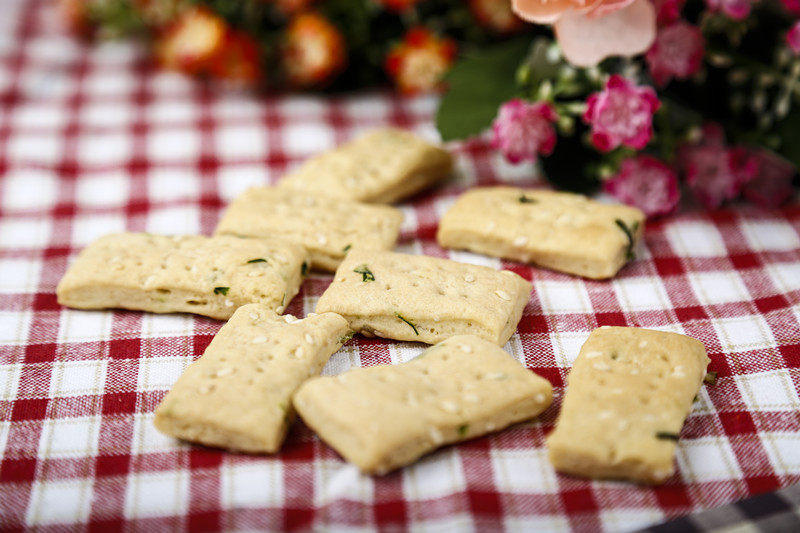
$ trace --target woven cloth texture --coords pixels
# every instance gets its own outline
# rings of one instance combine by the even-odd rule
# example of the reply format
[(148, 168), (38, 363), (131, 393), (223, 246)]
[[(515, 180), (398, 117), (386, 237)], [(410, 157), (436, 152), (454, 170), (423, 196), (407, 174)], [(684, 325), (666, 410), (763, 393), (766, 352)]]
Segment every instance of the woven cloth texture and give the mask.
[[(59, 307), (54, 288), (79, 250), (99, 236), (116, 231), (211, 234), (226, 203), (249, 186), (273, 183), (306, 158), (376, 126), (397, 125), (434, 140), (435, 97), (401, 98), (382, 92), (326, 96), (259, 96), (207, 85), (154, 68), (134, 43), (81, 44), (60, 32), (53, 6), (43, 1), (3, 0), (0, 9), (0, 248), (0, 528), (42, 530), (397, 530), (434, 531), (632, 530), (800, 482), (800, 207), (796, 201), (776, 211), (738, 205), (709, 214), (688, 204), (674, 217), (649, 223), (636, 259), (612, 281), (590, 281), (515, 263), (439, 248), (434, 239), (438, 221), (460, 192), (478, 185), (544, 186), (529, 165), (509, 166), (484, 138), (453, 146), (458, 168), (454, 179), (401, 205), (405, 217), (398, 250), (511, 269), (533, 282), (533, 290), (516, 335), (504, 346), (510, 355), (554, 384), (554, 405), (535, 421), (437, 451), (413, 465), (383, 477), (362, 476), (299, 422), (294, 425), (281, 452), (274, 456), (237, 455), (177, 442), (158, 433), (152, 425), (152, 411), (186, 366), (201, 354), (222, 323), (201, 317), (118, 311), (78, 311)], [(720, 380), (703, 387), (680, 436), (675, 475), (659, 488), (569, 478), (555, 473), (546, 458), (545, 436), (553, 429), (571, 363), (591, 331), (601, 325), (639, 326), (688, 334), (704, 342)], [(323, 373), (336, 374), (352, 367), (408, 361), (422, 351), (422, 345), (356, 337), (333, 356)], [(301, 316), (311, 312), (332, 276), (312, 273), (286, 312)]]

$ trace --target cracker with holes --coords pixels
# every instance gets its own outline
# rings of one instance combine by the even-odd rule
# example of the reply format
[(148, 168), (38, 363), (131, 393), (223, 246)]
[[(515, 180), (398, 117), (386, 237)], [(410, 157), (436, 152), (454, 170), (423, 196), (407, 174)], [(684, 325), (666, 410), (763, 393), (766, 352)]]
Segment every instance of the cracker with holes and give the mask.
[(228, 208), (216, 230), (216, 234), (234, 234), (261, 238), (275, 235), (303, 245), (309, 252), (312, 266), (323, 270), (334, 271), (351, 248), (358, 247), (379, 250), (391, 250), (396, 243), (403, 216), (400, 210), (387, 206), (361, 203), (336, 198), (323, 194), (268, 187), (250, 188), (236, 199)]
[(463, 194), (443, 216), (437, 234), (438, 243), (445, 248), (464, 249), (492, 256), (532, 263), (550, 269), (594, 279), (612, 278), (632, 258), (635, 247), (643, 232), (644, 214), (638, 209), (629, 206), (601, 204), (582, 195), (542, 190), (526, 190), (508, 187), (475, 188)]
[(548, 438), (550, 460), (557, 470), (564, 473), (595, 478), (614, 478), (654, 484), (664, 482), (674, 471), (673, 458), (679, 433), (706, 374), (709, 359), (701, 342), (685, 335), (630, 327), (603, 327), (593, 331), (581, 350), (568, 377), (568, 386), (555, 430)]
[(447, 177), (452, 171), (452, 157), (446, 150), (423, 140), (409, 132), (398, 129), (387, 128), (372, 131), (335, 149), (318, 155), (308, 160), (298, 169), (279, 182), (279, 186), (297, 190), (322, 193), (348, 199), (380, 203), (395, 203), (416, 193)]
[(261, 302), (281, 314), (297, 292), (307, 269), (307, 254), (303, 246), (276, 239), (253, 239), (224, 236), (217, 237), (189, 236), (170, 237), (139, 233), (125, 233), (105, 236), (92, 243), (80, 253), (57, 287), (58, 302), (65, 306), (82, 309), (122, 308), (160, 313), (185, 312), (203, 315), (218, 319), (228, 319), (241, 304)]
[(432, 257), (380, 251), (367, 251), (358, 249), (350, 252), (337, 270), (332, 283), (319, 299), (316, 312), (335, 312), (346, 318), (354, 331), (367, 335), (433, 344), (459, 334), (473, 334), (499, 345), (504, 345), (515, 331), (530, 293), (531, 284), (514, 273)]
[(354, 369), (334, 377), (315, 378), (302, 385), (294, 397), (294, 405), (302, 419), (327, 443), (364, 472), (381, 474), (413, 462), (421, 456), (443, 445), (472, 438), (502, 429), (516, 422), (532, 419), (548, 407), (552, 399), (552, 387), (547, 381), (525, 368), (495, 344), (471, 335), (459, 335), (429, 348), (418, 357), (407, 363)]
[(279, 449), (294, 415), (291, 399), (298, 387), (310, 377), (318, 375), (332, 354), (339, 349), (350, 333), (346, 320), (332, 313), (310, 315), (302, 320), (294, 319), (291, 315), (279, 316), (268, 306), (261, 304), (249, 304), (239, 308), (230, 320), (219, 331), (200, 358), (188, 367), (155, 411), (154, 425), (162, 432), (178, 438), (211, 446), (254, 453), (274, 453)]

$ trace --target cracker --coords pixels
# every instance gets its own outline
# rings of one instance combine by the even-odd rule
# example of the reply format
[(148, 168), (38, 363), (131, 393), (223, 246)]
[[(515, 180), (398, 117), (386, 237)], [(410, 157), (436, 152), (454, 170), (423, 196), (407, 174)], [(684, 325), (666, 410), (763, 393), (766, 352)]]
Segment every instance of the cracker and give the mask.
[(472, 335), (453, 337), (426, 350), (422, 355), (407, 363), (354, 369), (338, 376), (315, 378), (302, 385), (294, 398), (294, 405), (302, 419), (327, 443), (364, 472), (381, 474), (412, 462), (424, 454), (447, 444), (472, 438), (502, 429), (514, 423), (535, 417), (551, 404), (553, 388), (546, 380), (529, 371), (496, 345)]
[(211, 446), (254, 453), (274, 453), (279, 449), (294, 415), (291, 399), (297, 388), (310, 377), (318, 375), (332, 354), (338, 350), (350, 329), (345, 320), (332, 313), (310, 316), (302, 320), (279, 316), (264, 304), (249, 304), (239, 308), (230, 320), (219, 331), (200, 358), (188, 367), (155, 411), (154, 424), (159, 431), (178, 438)]
[(275, 235), (303, 245), (310, 252), (311, 266), (334, 272), (350, 248), (359, 247), (380, 250), (391, 250), (395, 245), (403, 218), (402, 211), (388, 206), (365, 204), (316, 193), (266, 187), (257, 187), (248, 190), (234, 200), (227, 210), (216, 230), (215, 234), (235, 234), (252, 237), (269, 237)]
[(452, 157), (446, 150), (431, 144), (404, 130), (386, 128), (372, 131), (333, 150), (322, 153), (310, 159), (279, 182), (279, 187), (322, 193), (344, 198), (377, 203), (395, 203), (428, 187), (448, 176), (452, 170)]
[(581, 350), (568, 377), (568, 386), (556, 428), (548, 438), (549, 456), (556, 469), (565, 473), (595, 478), (615, 478), (647, 483), (662, 483), (674, 472), (673, 458), (682, 425), (692, 407), (693, 399), (702, 385), (709, 360), (702, 342), (684, 335), (638, 328), (618, 327), (603, 327), (593, 331)]
[(527, 302), (531, 287), (530, 283), (514, 273), (432, 257), (376, 251), (352, 250), (337, 270), (332, 283), (319, 300), (316, 307), (317, 312), (334, 311), (347, 319), (354, 331), (367, 335), (433, 344), (458, 334), (473, 334), (500, 345), (505, 344), (514, 332)]
[(307, 267), (307, 252), (299, 245), (275, 239), (249, 239), (227, 236), (214, 237), (192, 236), (170, 237), (139, 233), (125, 233), (104, 236), (86, 247), (70, 267), (57, 288), (58, 302), (65, 306), (82, 309), (122, 308), (162, 313), (185, 312), (203, 315), (218, 319), (228, 319), (238, 307), (247, 303), (262, 303), (281, 313), (298, 291)]
[(601, 204), (582, 195), (542, 190), (529, 190), (507, 187), (476, 188), (463, 194), (444, 215), (438, 228), (437, 239), (442, 247), (461, 249), (538, 265), (547, 268), (594, 279), (606, 279), (614, 276), (633, 255), (636, 244), (642, 236), (645, 216), (641, 211), (630, 206)]

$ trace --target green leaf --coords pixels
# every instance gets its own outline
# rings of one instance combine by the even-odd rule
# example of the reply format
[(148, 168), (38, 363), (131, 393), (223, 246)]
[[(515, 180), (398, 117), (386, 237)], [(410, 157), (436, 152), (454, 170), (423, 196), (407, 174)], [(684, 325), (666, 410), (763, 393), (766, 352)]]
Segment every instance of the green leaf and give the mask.
[(529, 38), (520, 38), (487, 48), (466, 55), (457, 62), (446, 77), (449, 89), (442, 99), (436, 117), (436, 125), (444, 141), (463, 139), (480, 133), (487, 128), (495, 117), (499, 106), (504, 102), (518, 94), (519, 89), (515, 82), (516, 70), (528, 51), (530, 43)]
[(267, 260), (263, 258), (255, 258), (257, 259), (252, 259), (246, 262), (249, 264), (256, 263), (267, 262)]
[(360, 266), (353, 270), (354, 272), (362, 275), (362, 282), (370, 282), (375, 281), (375, 276), (371, 271), (366, 264)]
[(227, 295), (228, 291), (229, 291), (229, 287), (215, 287), (213, 293), (219, 295)]
[(796, 168), (800, 168), (800, 137), (797, 133), (800, 129), (800, 106), (794, 106), (788, 115), (777, 126), (775, 133), (781, 142), (777, 152), (791, 162)]

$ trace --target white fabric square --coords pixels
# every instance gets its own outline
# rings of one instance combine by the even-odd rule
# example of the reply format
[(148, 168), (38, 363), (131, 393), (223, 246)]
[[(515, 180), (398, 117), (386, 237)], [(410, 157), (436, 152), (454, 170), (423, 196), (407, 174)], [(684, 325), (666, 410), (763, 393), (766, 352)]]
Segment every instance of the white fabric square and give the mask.
[(664, 514), (656, 507), (651, 508), (631, 509), (611, 509), (600, 511), (600, 517), (606, 531), (632, 531), (654, 525), (664, 520)]
[(29, 249), (42, 248), (46, 246), (50, 237), (52, 221), (45, 217), (29, 218), (20, 218), (16, 219), (7, 217), (0, 220), (0, 247)]
[(165, 202), (188, 199), (195, 199), (199, 193), (199, 181), (198, 173), (193, 170), (178, 168), (156, 168), (149, 172), (148, 177), (148, 197), (153, 201), (161, 201)]
[[(0, 400), (9, 401), (15, 399), (18, 388), (21, 369), (21, 365), (17, 364), (8, 364), (6, 365), (0, 365)], [(0, 450), (5, 449), (0, 445)]]
[[(196, 80), (188, 76), (172, 71), (163, 70), (154, 73), (147, 78), (149, 90), (160, 98), (165, 105), (172, 103), (175, 96), (189, 96), (196, 88)], [(158, 99), (155, 103), (160, 103)]]
[(183, 515), (187, 510), (189, 482), (187, 473), (181, 469), (174, 471), (147, 473), (140, 473), (129, 478), (127, 486), (124, 515), (128, 518), (139, 518), (169, 515)]
[(536, 515), (534, 516), (520, 516), (518, 517), (512, 516), (504, 518), (504, 524), (507, 532), (518, 532), (522, 533), (537, 532), (570, 531), (571, 527), (569, 521), (566, 516), (560, 515)]
[(22, 311), (6, 311), (0, 310), (0, 344), (16, 345), (19, 346), (27, 343), (28, 335), (32, 314), (30, 310)]
[(118, 172), (86, 175), (85, 174), (77, 181), (76, 196), (77, 203), (84, 206), (111, 207), (116, 207), (122, 205), (128, 198), (130, 181), (128, 175)]
[(742, 222), (741, 227), (748, 244), (753, 250), (766, 251), (785, 251), (796, 250), (800, 245), (800, 240), (797, 233), (789, 223), (784, 221), (758, 221), (752, 220)]
[(323, 123), (309, 121), (300, 123), (290, 123), (286, 125), (283, 131), (284, 135), (284, 143), (285, 149), (288, 155), (298, 157), (307, 157), (331, 149), (335, 147), (335, 137), (330, 127)]
[(425, 457), (416, 463), (405, 467), (402, 471), (404, 481), (403, 486), (405, 498), (409, 500), (425, 500), (439, 498), (465, 490), (466, 486), (461, 463), (458, 453), (455, 448), (445, 448)]
[(671, 245), (677, 255), (687, 257), (714, 257), (727, 255), (727, 251), (723, 241), (714, 223), (698, 221), (681, 221), (670, 223), (666, 230), (666, 234)]
[(457, 533), (472, 532), (476, 530), (472, 517), (467, 513), (463, 512), (442, 518), (420, 521), (413, 521), (413, 517), (410, 517), (409, 530), (415, 533)]
[(280, 113), (287, 116), (308, 118), (312, 118), (324, 116), (328, 109), (325, 101), (321, 98), (308, 95), (296, 94), (291, 94), (279, 99), (279, 105)]
[(534, 284), (544, 314), (571, 313), (588, 313), (592, 312), (592, 306), (584, 283), (580, 280), (558, 281), (536, 280)]
[(125, 67), (125, 63), (131, 63), (141, 56), (141, 46), (138, 46), (136, 42), (132, 42), (121, 40), (101, 40), (96, 43), (92, 43), (88, 50), (89, 59), (92, 64), (101, 67), (114, 67), (118, 69)]
[(494, 481), (498, 489), (503, 492), (520, 493), (530, 492), (551, 494), (559, 491), (555, 472), (547, 458), (547, 451), (544, 447), (540, 449), (521, 450), (513, 449), (491, 449), (491, 454), (494, 476)]
[(55, 204), (58, 196), (58, 179), (56, 175), (49, 171), (33, 169), (25, 169), (21, 170), (11, 170), (6, 172), (2, 181), (3, 187), (3, 204), (6, 209), (15, 210), (35, 209), (48, 208)]
[(717, 330), (722, 349), (727, 352), (746, 351), (766, 348), (774, 346), (774, 341), (768, 325), (762, 316), (743, 316), (731, 318), (718, 319), (714, 321), (715, 329)]
[(265, 459), (260, 459), (255, 461), (238, 464), (226, 464), (221, 467), (221, 485), (220, 494), (222, 507), (227, 509), (240, 508), (279, 507), (283, 504), (283, 465), (279, 460)]
[(44, 421), (38, 449), (40, 458), (82, 457), (95, 455), (97, 451), (97, 443), (99, 431), (100, 417), (89, 417), (67, 418)]
[(173, 313), (164, 314), (150, 313), (146, 313), (142, 315), (141, 332), (142, 339), (151, 338), (178, 337), (187, 337), (192, 335), (193, 331), (193, 316), (189, 314)]
[(357, 467), (349, 463), (344, 464), (340, 461), (324, 461), (317, 464), (315, 471), (315, 477), (314, 506), (322, 507), (342, 499), (371, 503), (373, 492), (373, 484), (371, 478), (360, 473)]
[(137, 390), (142, 391), (169, 390), (175, 383), (191, 362), (191, 358), (187, 357), (158, 357), (141, 359), (139, 367)]
[(117, 233), (126, 231), (126, 227), (124, 214), (120, 213), (118, 214), (105, 214), (83, 215), (75, 217), (73, 224), (73, 230), (72, 243), (76, 246), (85, 246), (103, 236), (112, 233)]
[(41, 260), (15, 259), (0, 259), (0, 293), (29, 293), (37, 290), (42, 264)]
[(116, 102), (104, 102), (90, 102), (82, 109), (81, 120), (84, 127), (109, 128), (127, 128), (133, 118), (134, 107)]
[(49, 393), (51, 397), (69, 397), (101, 394), (104, 388), (107, 366), (107, 360), (94, 360), (90, 361), (57, 361), (53, 363)]
[(676, 456), (679, 465), (686, 482), (695, 483), (726, 479), (741, 479), (742, 474), (739, 468), (735, 457), (726, 438), (722, 437), (705, 437), (691, 440), (682, 439), (678, 444)]
[(390, 110), (385, 104), (385, 98), (379, 94), (364, 94), (356, 97), (348, 98), (344, 103), (344, 107), (348, 115), (354, 119), (381, 122), (388, 116)]
[(153, 424), (153, 412), (146, 413), (134, 413), (134, 433), (131, 442), (131, 453), (135, 455), (170, 452), (186, 449), (189, 445), (179, 440), (166, 435), (158, 431)]
[(198, 208), (194, 206), (178, 206), (174, 207), (154, 208), (149, 211), (146, 226), (146, 231), (151, 233), (175, 235), (196, 234), (200, 233)]
[(138, 85), (138, 81), (133, 72), (125, 69), (97, 69), (92, 71), (85, 77), (83, 88), (86, 92), (88, 96), (87, 100), (91, 101), (96, 97), (105, 97), (109, 96), (120, 97), (131, 95)]
[(786, 475), (795, 475), (800, 474), (800, 435), (796, 433), (772, 432), (763, 434), (763, 441), (770, 460), (775, 470)]
[(131, 159), (133, 152), (133, 137), (128, 131), (110, 132), (106, 131), (101, 133), (88, 133), (80, 136), (77, 145), (77, 153), (79, 161), (85, 165), (91, 165), (104, 166), (125, 163)]
[(448, 253), (450, 259), (457, 262), (481, 266), (486, 266), (497, 270), (500, 269), (501, 263), (500, 259), (480, 254), (461, 250), (449, 250)]
[(60, 134), (56, 132), (40, 132), (36, 133), (16, 133), (10, 137), (6, 144), (7, 148), (7, 155), (10, 160), (15, 162), (36, 163), (48, 165), (54, 164), (59, 162), (63, 155), (63, 143)]
[(268, 140), (266, 127), (259, 124), (252, 125), (229, 125), (221, 126), (216, 129), (215, 136), (217, 152), (224, 158), (262, 159), (268, 151)]
[(800, 263), (775, 263), (767, 266), (766, 270), (776, 287), (782, 292), (787, 292), (800, 289)]
[(192, 125), (184, 128), (154, 129), (147, 138), (147, 156), (157, 162), (174, 161), (193, 161), (201, 156), (201, 135)]
[(714, 272), (697, 272), (688, 274), (689, 281), (698, 300), (705, 305), (720, 304), (731, 302), (741, 302), (750, 300), (748, 291), (737, 272), (733, 271), (716, 271)]
[(69, 524), (85, 523), (88, 519), (91, 502), (91, 488), (93, 483), (91, 479), (74, 479), (70, 480), (43, 482), (34, 482), (26, 514), (26, 525)]
[(5, 451), (11, 426), (11, 422), (0, 422), (0, 449)]
[(263, 186), (270, 184), (269, 171), (264, 165), (235, 165), (221, 168), (218, 174), (219, 192), (220, 196), (226, 203), (230, 202), (250, 187)]
[(14, 106), (12, 113), (11, 123), (13, 127), (24, 129), (38, 129), (47, 128), (55, 130), (63, 127), (69, 118), (68, 107), (54, 103), (35, 101), (37, 102), (27, 102)]
[(196, 121), (200, 113), (199, 107), (190, 99), (172, 99), (168, 100), (158, 100), (148, 105), (145, 111), (148, 123), (153, 124), (167, 124), (184, 123)]
[(516, 183), (523, 182), (528, 185), (537, 174), (536, 167), (526, 162), (516, 164), (509, 162), (501, 152), (496, 151), (491, 154), (491, 165), (500, 180), (505, 183), (512, 185)]
[(615, 293), (624, 311), (639, 311), (669, 309), (671, 306), (670, 300), (661, 282), (658, 278), (645, 277), (634, 277), (630, 278), (623, 278), (617, 279), (612, 282)]
[(30, 66), (21, 72), (18, 79), (21, 92), (32, 100), (41, 101), (52, 101), (62, 99), (74, 94), (77, 89), (77, 77), (69, 73), (68, 69), (57, 70), (49, 66)]
[(213, 111), (221, 120), (252, 121), (259, 121), (265, 110), (265, 104), (259, 100), (253, 98), (248, 92), (235, 92), (231, 91), (220, 95), (213, 104)]
[[(26, 42), (25, 46), (26, 50), (26, 56), (29, 61), (36, 62), (60, 64), (61, 67), (66, 67), (68, 63), (75, 61), (81, 52), (76, 40), (64, 34), (50, 34), (35, 37)], [(3, 16), (8, 16), (5, 12)]]
[[(436, 112), (439, 101), (439, 97), (432, 95), (419, 95), (401, 100), (401, 104), (411, 113), (425, 117), (433, 116)], [(434, 137), (429, 138), (429, 140), (439, 140), (438, 132)], [(422, 123), (427, 125), (429, 121), (426, 120)]]
[(742, 396), (750, 411), (800, 411), (800, 401), (786, 369), (747, 375), (734, 376)]

